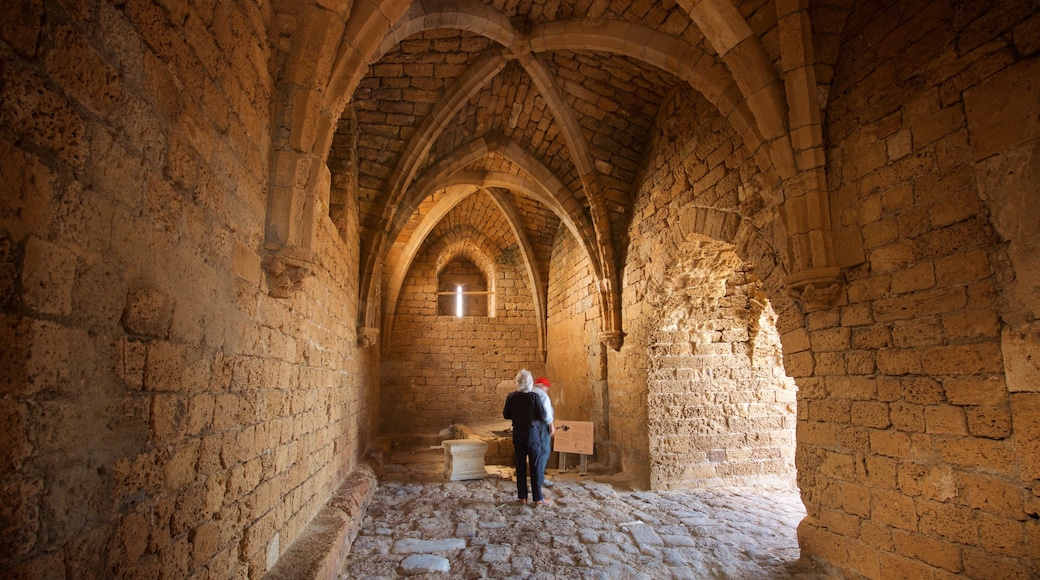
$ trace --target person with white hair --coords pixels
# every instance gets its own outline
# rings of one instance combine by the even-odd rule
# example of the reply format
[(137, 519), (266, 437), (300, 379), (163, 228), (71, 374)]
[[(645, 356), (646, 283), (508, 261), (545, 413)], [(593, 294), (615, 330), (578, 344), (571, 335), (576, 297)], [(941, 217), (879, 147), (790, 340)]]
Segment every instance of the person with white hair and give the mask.
[(503, 411), (503, 417), (512, 421), (512, 438), (514, 446), (514, 458), (516, 471), (518, 500), (523, 504), (528, 504), (528, 466), (530, 466), (531, 490), (532, 501), (537, 505), (549, 503), (542, 497), (542, 473), (537, 469), (541, 451), (540, 424), (545, 421), (544, 409), (537, 395), (533, 393), (534, 385), (531, 373), (527, 369), (523, 369), (516, 374), (516, 391), (507, 396)]

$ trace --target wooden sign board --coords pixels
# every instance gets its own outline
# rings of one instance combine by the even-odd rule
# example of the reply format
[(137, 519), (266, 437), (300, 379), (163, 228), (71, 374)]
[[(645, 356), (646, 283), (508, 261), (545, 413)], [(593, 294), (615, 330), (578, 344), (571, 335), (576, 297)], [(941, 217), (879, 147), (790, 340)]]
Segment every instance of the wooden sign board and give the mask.
[(554, 420), (555, 429), (553, 450), (557, 452), (593, 455), (594, 422), (570, 421)]

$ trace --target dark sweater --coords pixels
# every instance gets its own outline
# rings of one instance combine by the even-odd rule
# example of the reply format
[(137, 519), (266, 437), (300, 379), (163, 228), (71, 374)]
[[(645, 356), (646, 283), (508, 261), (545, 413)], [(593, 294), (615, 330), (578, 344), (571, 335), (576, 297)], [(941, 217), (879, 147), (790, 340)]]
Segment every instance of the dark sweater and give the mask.
[(533, 424), (545, 419), (543, 407), (534, 392), (527, 393), (516, 391), (507, 396), (503, 412), (503, 417), (512, 421), (513, 431), (530, 429)]

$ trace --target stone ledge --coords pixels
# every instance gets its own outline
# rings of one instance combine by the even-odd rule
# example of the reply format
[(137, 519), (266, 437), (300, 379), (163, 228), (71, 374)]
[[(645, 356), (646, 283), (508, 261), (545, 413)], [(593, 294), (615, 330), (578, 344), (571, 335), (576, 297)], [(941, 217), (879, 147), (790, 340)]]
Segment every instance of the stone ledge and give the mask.
[(376, 475), (368, 465), (358, 465), (323, 508), (307, 526), (299, 537), (279, 559), (274, 567), (262, 577), (266, 580), (336, 579), (351, 546), (359, 530), (365, 513), (378, 485)]

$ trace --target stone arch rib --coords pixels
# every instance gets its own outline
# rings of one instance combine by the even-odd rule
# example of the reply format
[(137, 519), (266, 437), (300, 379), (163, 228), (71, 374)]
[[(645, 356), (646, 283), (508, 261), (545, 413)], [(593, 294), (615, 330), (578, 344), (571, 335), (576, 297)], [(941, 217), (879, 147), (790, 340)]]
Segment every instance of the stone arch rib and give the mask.
[[(404, 17), (384, 38), (378, 53), (383, 54), (405, 38), (418, 32), (437, 27), (461, 29), (483, 35), (508, 48), (530, 77), (540, 95), (544, 98), (576, 165), (590, 209), (600, 262), (605, 272), (601, 283), (614, 298), (601, 303), (607, 330), (620, 330), (621, 318), (619, 297), (616, 289), (618, 284), (609, 214), (595, 166), (579, 122), (550, 73), (536, 56), (532, 54), (504, 16), (483, 4), (469, 0), (460, 3), (448, 2), (414, 3)], [(492, 55), (483, 59), (466, 72), (438, 104), (411, 139), (392, 174), (383, 200), (379, 203), (384, 209), (383, 222), (370, 225), (370, 232), (383, 228), (388, 216), (408, 187), (433, 143), (464, 103), (505, 67), (505, 58)]]
[(396, 262), (390, 273), (386, 292), (383, 296), (383, 320), (380, 333), (383, 341), (384, 348), (388, 347), (393, 326), (393, 320), (396, 309), (396, 305), (403, 282), (414, 258), (421, 246), (435, 226), (453, 208), (475, 192), (477, 188), (467, 187), (453, 187), (447, 193), (420, 222), (415, 231), (403, 248), (400, 259)]
[(620, 21), (574, 19), (574, 20), (549, 22), (532, 30), (530, 41), (531, 51), (537, 53), (559, 50), (587, 51), (592, 50), (622, 55), (653, 65), (682, 79), (703, 95), (727, 118), (754, 157), (762, 172), (768, 176), (777, 176), (768, 141), (764, 138), (746, 97), (725, 64), (708, 54), (682, 40), (638, 24)]
[(764, 47), (731, 0), (680, 0), (680, 4), (716, 50), (730, 71), (755, 119), (756, 127), (769, 146), (773, 164), (782, 178), (792, 177), (796, 171), (788, 133), (788, 106), (780, 76), (767, 54)]
[(420, 32), (436, 28), (451, 28), (471, 32), (488, 38), (505, 47), (513, 45), (519, 35), (507, 17), (490, 6), (474, 0), (414, 0), (400, 20), (387, 32), (371, 60), (376, 60), (406, 38)]

